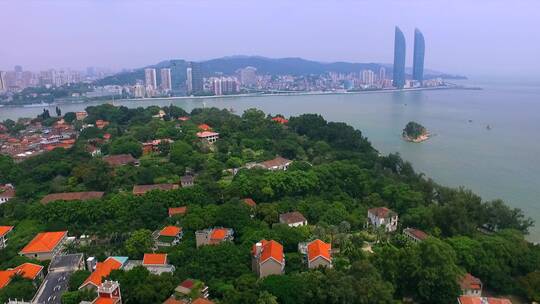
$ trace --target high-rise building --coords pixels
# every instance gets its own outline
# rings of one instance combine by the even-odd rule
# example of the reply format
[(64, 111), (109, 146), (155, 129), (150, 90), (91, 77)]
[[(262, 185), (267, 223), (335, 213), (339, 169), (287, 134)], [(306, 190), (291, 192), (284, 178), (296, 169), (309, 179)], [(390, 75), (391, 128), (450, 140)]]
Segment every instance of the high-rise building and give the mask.
[(199, 63), (190, 62), (186, 70), (187, 74), (187, 95), (196, 95), (204, 92), (204, 86), (201, 68)]
[(363, 70), (362, 73), (362, 83), (365, 85), (371, 86), (374, 84), (375, 80), (375, 73), (371, 70)]
[(6, 73), (2, 71), (0, 71), (0, 92), (3, 92), (7, 90), (6, 79), (5, 74), (6, 76)]
[(157, 83), (156, 70), (153, 68), (147, 68), (143, 71), (145, 71), (145, 85), (148, 91), (149, 90), (153, 90), (157, 89)]
[(405, 84), (405, 69), (406, 47), (406, 43), (404, 35), (402, 31), (396, 25), (395, 30), (394, 55), (393, 70), (393, 86), (397, 88), (403, 88)]
[(165, 92), (170, 92), (172, 89), (171, 73), (171, 69), (169, 68), (162, 68), (160, 71), (161, 85), (161, 89)]
[(415, 29), (414, 42), (413, 66), (413, 79), (421, 82), (423, 81), (424, 69), (425, 42), (423, 34), (417, 29)]
[(379, 70), (379, 81), (381, 81), (381, 82), (386, 79), (386, 68), (382, 66), (381, 66)]
[(257, 69), (254, 67), (249, 66), (240, 70), (240, 80), (241, 84), (247, 87), (251, 87), (256, 85), (257, 83), (257, 77), (256, 73)]

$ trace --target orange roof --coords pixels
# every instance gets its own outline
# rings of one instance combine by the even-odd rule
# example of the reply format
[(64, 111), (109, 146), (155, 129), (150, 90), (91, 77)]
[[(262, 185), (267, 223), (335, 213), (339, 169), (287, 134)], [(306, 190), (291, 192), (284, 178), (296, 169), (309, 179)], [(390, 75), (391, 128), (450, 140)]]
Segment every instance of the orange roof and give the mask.
[(210, 237), (213, 240), (220, 240), (224, 239), (227, 233), (227, 229), (221, 228), (215, 228), (217, 229), (213, 229), (213, 230)]
[(202, 124), (198, 125), (198, 128), (203, 131), (208, 131), (212, 129), (209, 125), (205, 124)]
[(245, 204), (251, 207), (256, 207), (256, 202), (251, 198), (246, 198), (243, 200)]
[(37, 277), (44, 267), (43, 266), (31, 263), (24, 263), (12, 269), (5, 270), (0, 272), (0, 289), (8, 285), (14, 275), (20, 275), (27, 279), (33, 280)]
[[(263, 239), (259, 242), (262, 244), (262, 251), (259, 259), (259, 263), (261, 263), (271, 258), (275, 259), (278, 262), (283, 263), (284, 259), (283, 246), (279, 243), (273, 240), (268, 241)], [(253, 247), (253, 254), (255, 254), (256, 250), (256, 243)]]
[(166, 236), (175, 237), (181, 233), (182, 229), (181, 227), (173, 226), (167, 226), (163, 228), (159, 233), (160, 236)]
[(481, 290), (482, 288), (482, 283), (480, 279), (475, 277), (469, 273), (466, 273), (461, 279), (458, 283), (459, 283), (462, 290), (468, 289), (477, 290)]
[(12, 230), (14, 226), (0, 226), (0, 237), (4, 236)]
[(277, 117), (272, 118), (272, 121), (282, 124), (284, 124), (288, 123), (288, 120), (283, 117), (279, 116), (275, 116)]
[(59, 244), (67, 235), (67, 231), (61, 231), (57, 232), (45, 232), (37, 234), (36, 237), (25, 246), (19, 253), (26, 254), (33, 253), (50, 252), (54, 250)]
[(460, 296), (458, 299), (460, 304), (512, 304), (512, 303), (509, 299), (503, 298), (489, 298), (473, 296)]
[(108, 257), (104, 262), (98, 262), (94, 271), (90, 275), (84, 282), (81, 287), (85, 286), (88, 284), (92, 284), (97, 287), (102, 283), (103, 278), (109, 276), (112, 271), (118, 269), (122, 266), (122, 263), (112, 257)]
[(109, 298), (103, 297), (98, 297), (93, 304), (114, 304), (118, 302), (118, 299)]
[(169, 217), (180, 214), (184, 215), (187, 211), (187, 206), (183, 206), (181, 207), (174, 207), (168, 208), (168, 211)]
[(214, 304), (214, 302), (207, 299), (202, 298), (198, 298), (191, 303), (193, 304)]
[(143, 265), (165, 265), (167, 262), (167, 254), (154, 253), (152, 254), (146, 253), (148, 254), (144, 254), (143, 261)]
[(182, 300), (179, 300), (171, 297), (167, 299), (163, 304), (186, 304), (186, 302)]
[(331, 248), (331, 244), (326, 243), (318, 239), (308, 244), (307, 248), (308, 252), (308, 261), (311, 261), (316, 258), (320, 256), (330, 261), (331, 261), (331, 254), (330, 252)]
[(201, 138), (205, 138), (215, 136), (219, 136), (219, 133), (208, 131), (204, 131), (202, 132), (198, 132), (196, 133), (197, 137)]

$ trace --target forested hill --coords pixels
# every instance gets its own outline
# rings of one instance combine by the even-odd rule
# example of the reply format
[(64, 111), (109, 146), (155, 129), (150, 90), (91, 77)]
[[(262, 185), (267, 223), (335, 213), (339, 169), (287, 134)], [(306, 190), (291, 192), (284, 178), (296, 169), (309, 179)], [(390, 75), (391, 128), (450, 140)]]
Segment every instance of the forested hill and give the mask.
[[(376, 63), (361, 63), (339, 62), (326, 63), (298, 58), (282, 58), (276, 59), (257, 56), (230, 56), (200, 62), (202, 71), (204, 76), (209, 76), (218, 73), (223, 73), (229, 75), (233, 74), (237, 70), (249, 66), (256, 67), (259, 74), (280, 75), (288, 74), (295, 75), (322, 74), (327, 72), (350, 73), (357, 73), (365, 69), (370, 69), (376, 72), (383, 66), (387, 68), (387, 75), (391, 74), (391, 65)], [(171, 68), (173, 85), (176, 87), (184, 83), (186, 79), (186, 75), (187, 61), (177, 59), (164, 61), (147, 67), (162, 68), (166, 67)], [(135, 84), (136, 79), (144, 79), (144, 67), (130, 72), (123, 72), (97, 81), (97, 85), (116, 84), (120, 85), (129, 84)], [(441, 73), (434, 71), (426, 71), (426, 77), (437, 76), (450, 77), (461, 77)]]
[[(189, 113), (175, 106), (132, 109), (105, 104), (88, 108), (84, 123), (94, 124), (98, 119), (110, 122), (102, 129), (88, 127), (82, 130), (74, 146), (68, 149), (58, 148), (16, 163), (9, 157), (0, 155), (0, 184), (11, 183), (16, 186), (16, 197), (0, 206), (0, 225), (14, 226), (7, 248), (0, 250), (0, 271), (28, 262), (47, 264), (17, 254), (39, 232), (68, 230), (71, 237), (90, 236), (91, 244), (73, 242), (65, 249), (104, 261), (108, 256), (127, 256), (131, 260), (141, 260), (144, 254), (155, 251), (153, 233), (168, 225), (182, 227), (183, 237), (179, 244), (158, 248), (157, 252), (168, 254), (168, 260), (176, 269), (173, 274), (154, 275), (143, 267), (113, 271), (109, 277), (120, 282), (123, 303), (163, 303), (183, 280), (190, 278), (204, 281), (215, 304), (279, 303), (284, 304), (322, 303), (335, 304), (396, 304), (406, 297), (417, 303), (455, 304), (460, 291), (459, 281), (466, 272), (480, 278), (491, 294), (520, 296), (530, 301), (539, 300), (540, 280), (540, 247), (527, 242), (524, 237), (532, 223), (521, 210), (511, 208), (499, 200), (486, 201), (468, 190), (443, 187), (418, 173), (397, 155), (380, 156), (361, 132), (344, 123), (327, 121), (318, 114), (305, 114), (276, 121), (259, 110), (249, 109), (240, 116), (217, 108), (194, 109)], [(285, 255), (285, 273), (259, 278), (252, 269), (252, 246), (263, 239), (280, 242)], [(318, 239), (331, 245), (332, 267), (309, 269), (297, 245)], [(196, 247), (195, 231), (211, 227), (225, 227), (234, 229), (234, 239), (217, 245)], [(384, 206), (399, 216), (396, 231), (387, 231), (382, 227), (366, 226), (368, 209)], [(0, 290), (0, 303), (15, 298), (31, 299), (37, 287), (22, 277)], [(62, 304), (73, 304), (92, 299), (85, 290), (77, 289), (90, 273), (82, 270), (70, 276), (69, 291), (62, 298)], [(48, 193), (103, 190), (105, 197), (93, 200), (39, 202)], [(177, 183), (188, 172), (195, 176), (194, 186), (165, 191), (154, 190), (142, 195), (133, 195), (134, 185)], [(309, 223), (301, 228), (280, 224), (279, 215), (293, 211), (302, 213)], [(273, 160), (277, 155), (293, 161), (286, 170), (269, 170), (249, 164)], [(141, 164), (112, 167), (103, 157), (130, 153)], [(220, 135), (212, 145), (196, 136), (205, 123)], [(424, 241), (414, 243), (402, 233), (407, 226), (426, 232)], [(64, 120), (79, 129), (81, 125), (74, 113), (65, 113)], [(143, 143), (169, 138), (150, 151), (143, 150)], [(185, 214), (169, 216), (168, 208), (186, 206)], [(41, 116), (35, 120), (49, 125), (59, 118)], [(98, 147), (102, 155), (91, 156), (89, 146)], [(21, 129), (8, 123), (11, 134)], [(245, 203), (245, 197), (256, 201), (254, 206)], [(164, 111), (161, 119), (153, 116)]]

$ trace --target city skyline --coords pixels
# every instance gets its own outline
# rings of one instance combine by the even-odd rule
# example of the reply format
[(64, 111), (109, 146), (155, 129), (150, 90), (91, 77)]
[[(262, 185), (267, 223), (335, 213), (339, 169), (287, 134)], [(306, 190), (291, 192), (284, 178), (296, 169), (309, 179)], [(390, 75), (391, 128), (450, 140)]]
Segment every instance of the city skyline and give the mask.
[[(247, 3), (238, 1), (219, 3), (206, 1), (188, 2), (158, 1), (154, 2), (138, 1), (92, 2), (59, 0), (51, 2), (32, 1), (0, 3), (0, 18), (10, 24), (18, 24), (17, 29), (5, 32), (3, 46), (0, 52), (0, 70), (7, 70), (18, 64), (29, 70), (42, 70), (48, 67), (68, 67), (81, 70), (89, 66), (106, 66), (114, 69), (142, 67), (162, 60), (180, 58), (190, 61), (197, 61), (237, 54), (266, 56), (271, 58), (298, 57), (325, 62), (339, 61), (392, 63), (392, 39), (388, 37), (396, 23), (400, 25), (406, 37), (410, 37), (415, 27), (421, 28), (430, 41), (430, 55), (425, 62), (426, 68), (460, 74), (494, 73), (503, 75), (507, 73), (532, 74), (539, 68), (534, 55), (540, 51), (540, 45), (529, 42), (539, 24), (534, 14), (539, 5), (532, 1), (521, 1), (519, 8), (503, 6), (500, 1), (485, 2), (447, 1), (440, 2), (418, 1), (406, 4), (395, 1), (362, 2), (344, 1), (339, 5), (320, 1), (305, 3), (288, 3), (283, 1)], [(493, 65), (497, 58), (511, 58), (511, 65)], [(224, 32), (235, 32), (235, 35), (209, 35), (216, 27)], [(320, 19), (329, 20), (324, 28), (317, 26)], [(153, 15), (148, 16), (146, 7), (153, 3)], [(32, 21), (20, 23), (29, 13), (33, 15)], [(513, 20), (504, 26), (498, 22), (501, 18)], [(291, 32), (291, 24), (303, 24)], [(407, 53), (412, 54), (413, 45), (409, 43)], [(280, 15), (281, 22), (275, 22), (275, 15)], [(515, 48), (516, 45), (528, 45), (528, 48)], [(141, 45), (139, 37), (145, 37), (145, 43)], [(483, 26), (478, 27), (478, 20), (482, 20)], [(407, 66), (412, 64), (408, 57)]]

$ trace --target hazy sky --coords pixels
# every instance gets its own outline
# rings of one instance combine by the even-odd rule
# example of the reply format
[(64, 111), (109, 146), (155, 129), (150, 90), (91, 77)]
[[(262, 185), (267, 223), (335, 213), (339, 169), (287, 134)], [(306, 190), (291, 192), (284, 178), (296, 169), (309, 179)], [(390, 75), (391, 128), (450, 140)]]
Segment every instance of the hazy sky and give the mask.
[(400, 26), (407, 38), (407, 66), (412, 65), (413, 28), (418, 27), (424, 34), (426, 41), (426, 67), (453, 73), (472, 74), (498, 74), (533, 75), (540, 70), (540, 1), (454, 0), (384, 0), (362, 1), (339, 0), (329, 1), (309, 0), (283, 1), (279, 0), (253, 1), (220, 0), (166, 1), (99, 1), (65, 0), (52, 1), (0, 0), (0, 69), (12, 69), (17, 63), (30, 70), (66, 67), (81, 69), (90, 66), (121, 68), (139, 67), (172, 58), (199, 60), (238, 54), (274, 57), (300, 57), (321, 61), (392, 62), (394, 25)]

